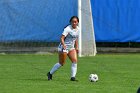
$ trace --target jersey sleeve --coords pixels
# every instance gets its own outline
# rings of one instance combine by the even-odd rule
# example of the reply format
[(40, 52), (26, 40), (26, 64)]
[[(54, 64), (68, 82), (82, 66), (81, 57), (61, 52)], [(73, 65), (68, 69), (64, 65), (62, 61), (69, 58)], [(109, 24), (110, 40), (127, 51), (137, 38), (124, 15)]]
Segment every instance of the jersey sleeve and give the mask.
[(65, 28), (62, 34), (63, 35), (66, 37), (68, 35), (69, 31), (67, 28)]

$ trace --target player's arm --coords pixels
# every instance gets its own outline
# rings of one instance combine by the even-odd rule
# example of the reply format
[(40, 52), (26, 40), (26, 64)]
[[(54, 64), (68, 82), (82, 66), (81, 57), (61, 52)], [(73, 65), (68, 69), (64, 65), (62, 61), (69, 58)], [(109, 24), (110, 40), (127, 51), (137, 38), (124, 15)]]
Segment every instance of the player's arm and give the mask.
[(63, 32), (61, 37), (61, 41), (60, 39), (62, 45), (65, 50), (66, 48), (66, 46), (64, 41), (66, 36), (67, 36), (69, 32), (68, 27), (66, 27)]
[(75, 44), (75, 48), (78, 54), (79, 51), (78, 46), (78, 39), (76, 39)]
[(62, 45), (65, 50), (66, 48), (66, 46), (64, 41), (65, 37), (63, 34), (61, 37), (61, 41), (60, 39)]

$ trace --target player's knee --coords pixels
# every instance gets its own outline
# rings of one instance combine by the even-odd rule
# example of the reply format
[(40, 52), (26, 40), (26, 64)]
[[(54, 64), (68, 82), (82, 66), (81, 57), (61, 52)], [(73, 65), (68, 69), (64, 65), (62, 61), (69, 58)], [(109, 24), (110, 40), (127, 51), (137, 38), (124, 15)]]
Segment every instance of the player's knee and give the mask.
[(72, 62), (77, 63), (77, 59), (73, 59)]
[(65, 63), (65, 61), (58, 62), (61, 64), (62, 67)]

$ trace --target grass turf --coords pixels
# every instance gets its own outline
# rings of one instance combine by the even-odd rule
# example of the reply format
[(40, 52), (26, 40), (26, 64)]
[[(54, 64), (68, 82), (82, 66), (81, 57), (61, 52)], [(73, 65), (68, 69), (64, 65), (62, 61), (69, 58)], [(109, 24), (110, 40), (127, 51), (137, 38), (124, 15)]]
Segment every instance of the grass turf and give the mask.
[[(70, 68), (71, 64), (70, 60), (67, 60), (66, 64), (55, 73), (52, 81), (47, 81), (46, 73), (47, 73), (58, 60), (58, 58), (56, 54), (52, 55), (0, 55), (0, 93), (136, 93), (137, 90), (140, 86), (140, 59), (139, 54), (98, 54), (97, 56), (93, 57), (87, 57), (79, 58), (78, 68), (77, 79), (80, 81), (76, 82), (71, 82), (70, 79)], [(94, 73), (98, 74), (99, 78), (99, 81), (95, 83), (87, 81), (90, 73)]]

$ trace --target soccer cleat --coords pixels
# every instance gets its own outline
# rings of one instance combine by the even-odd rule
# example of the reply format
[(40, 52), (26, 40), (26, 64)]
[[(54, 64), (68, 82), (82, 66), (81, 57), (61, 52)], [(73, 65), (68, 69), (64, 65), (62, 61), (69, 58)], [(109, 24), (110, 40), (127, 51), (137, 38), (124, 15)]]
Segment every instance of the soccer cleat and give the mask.
[(77, 80), (76, 79), (75, 77), (71, 77), (71, 79), (69, 80), (74, 81), (79, 81)]
[(51, 75), (49, 71), (47, 74), (48, 78), (48, 80), (52, 80), (52, 73)]

